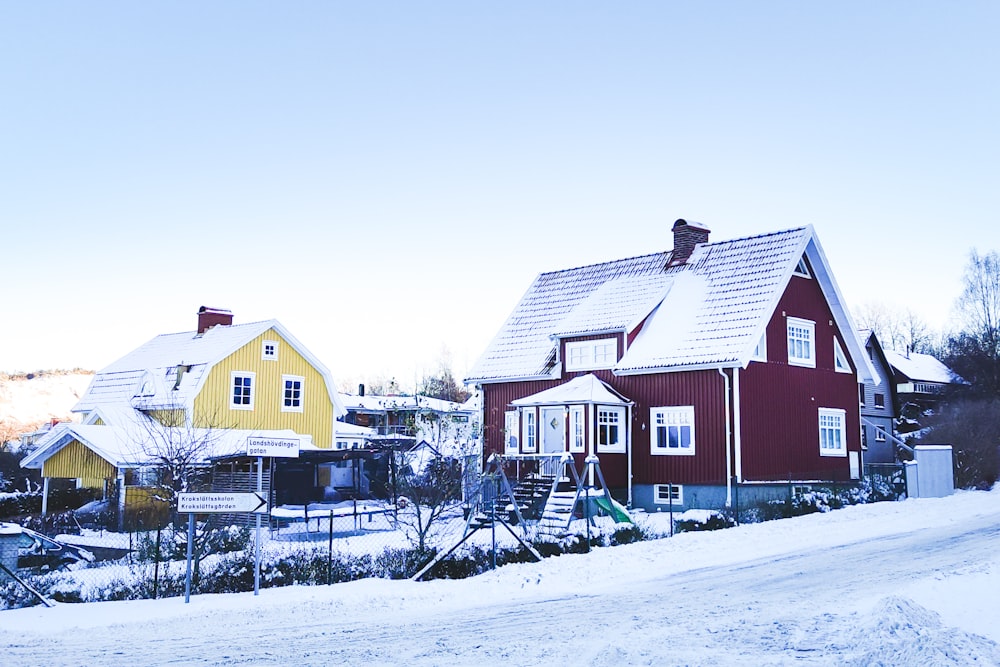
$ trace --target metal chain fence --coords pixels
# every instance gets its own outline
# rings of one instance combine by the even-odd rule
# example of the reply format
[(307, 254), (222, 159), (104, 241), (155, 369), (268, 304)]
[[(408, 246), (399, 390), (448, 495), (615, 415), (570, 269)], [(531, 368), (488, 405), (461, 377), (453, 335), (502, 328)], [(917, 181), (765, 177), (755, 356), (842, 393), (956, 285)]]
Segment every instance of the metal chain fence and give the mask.
[[(465, 461), (437, 459), (419, 471), (390, 472), (380, 492), (369, 497), (271, 505), (258, 530), (256, 514), (197, 514), (192, 552), (192, 593), (253, 591), (258, 538), (261, 554), (259, 585), (263, 588), (294, 584), (327, 584), (367, 577), (408, 578), (447, 553), (451, 560), (436, 566), (427, 576), (468, 576), (489, 566), (546, 555), (568, 549), (589, 550), (594, 544), (613, 544), (672, 535), (677, 530), (699, 530), (829, 509), (822, 505), (850, 504), (827, 483), (752, 484), (733, 481), (730, 505), (721, 502), (713, 515), (722, 523), (712, 526), (710, 515), (685, 514), (668, 504), (655, 513), (630, 511), (631, 525), (620, 522), (613, 507), (625, 499), (606, 498), (601, 484), (583, 474), (575, 481), (546, 462), (503, 462), (481, 473), (478, 458)], [(24, 586), (0, 570), (0, 609), (38, 603), (26, 585), (53, 601), (78, 602), (166, 597), (184, 595), (188, 541), (188, 516), (164, 510), (163, 501), (151, 496), (148, 506), (135, 505), (123, 516), (113, 498), (97, 511), (59, 513), (30, 521), (42, 536), (54, 538), (59, 546), (37, 545), (39, 559), (17, 572)], [(866, 488), (890, 490), (873, 500), (892, 499), (902, 474), (897, 469), (865, 468)], [(759, 493), (767, 487), (770, 500)]]

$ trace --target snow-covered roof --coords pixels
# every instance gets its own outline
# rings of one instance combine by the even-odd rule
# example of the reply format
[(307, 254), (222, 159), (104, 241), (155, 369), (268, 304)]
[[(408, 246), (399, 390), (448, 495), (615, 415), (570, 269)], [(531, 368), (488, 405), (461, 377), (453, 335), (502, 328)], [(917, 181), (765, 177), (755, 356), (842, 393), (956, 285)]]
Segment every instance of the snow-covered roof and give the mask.
[(212, 459), (245, 453), (247, 437), (264, 437), (300, 440), (300, 449), (316, 449), (310, 435), (297, 433), (290, 429), (266, 430), (231, 429), (207, 429), (163, 426), (146, 417), (144, 422), (139, 421), (118, 426), (65, 423), (57, 425), (39, 444), (38, 449), (20, 462), (22, 468), (41, 468), (43, 463), (71, 442), (77, 441), (116, 467), (129, 467), (156, 463), (155, 453), (163, 448), (162, 443), (197, 443), (199, 461), (206, 462)]
[(425, 396), (383, 396), (369, 395), (361, 396), (352, 394), (340, 393), (339, 399), (347, 411), (381, 412), (397, 410), (431, 410), (439, 412), (466, 412), (472, 409), (464, 404)]
[(619, 375), (680, 370), (704, 367), (746, 366), (802, 256), (807, 256), (863, 380), (875, 375), (811, 225), (772, 233), (696, 246), (686, 263), (670, 266), (667, 252), (548, 273), (539, 275), (471, 370), (466, 382), (492, 382), (496, 381), (558, 378), (558, 337), (616, 331), (630, 333), (640, 327), (632, 343), (613, 371)]
[(367, 438), (372, 436), (376, 433), (375, 429), (370, 428), (363, 426), (338, 421), (334, 423), (334, 436), (344, 438)]
[(912, 381), (939, 383), (956, 383), (960, 384), (965, 382), (961, 377), (957, 375), (947, 366), (932, 355), (911, 352), (905, 355), (892, 350), (884, 350), (886, 358), (895, 371)]
[(92, 410), (100, 406), (123, 405), (145, 410), (190, 407), (213, 366), (244, 345), (272, 329), (323, 375), (337, 418), (346, 414), (329, 370), (304, 347), (276, 319), (252, 323), (214, 326), (199, 335), (196, 331), (159, 335), (96, 373), (86, 392), (74, 408), (78, 412)]
[(514, 401), (510, 404), (517, 407), (549, 405), (590, 404), (613, 405), (626, 405), (631, 403), (593, 374), (587, 374), (575, 377), (560, 385)]

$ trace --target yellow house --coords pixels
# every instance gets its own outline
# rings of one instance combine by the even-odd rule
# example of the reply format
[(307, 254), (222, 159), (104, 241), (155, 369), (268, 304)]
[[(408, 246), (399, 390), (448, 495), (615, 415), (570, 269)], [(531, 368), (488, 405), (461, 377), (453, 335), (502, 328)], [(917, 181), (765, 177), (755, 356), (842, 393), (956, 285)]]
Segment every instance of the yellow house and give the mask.
[(332, 449), (339, 420), (346, 413), (329, 370), (276, 320), (234, 325), (231, 311), (201, 307), (196, 331), (160, 335), (98, 372), (73, 411), (81, 415), (81, 423), (61, 423), (39, 442), (39, 448), (20, 463), (25, 468), (40, 468), (47, 490), (49, 478), (74, 478), (79, 486), (102, 489), (106, 496), (115, 486), (121, 490), (120, 503), (125, 503), (125, 486), (141, 486), (144, 471), (159, 466), (172, 442), (202, 443), (196, 459), (235, 453), (249, 435), (296, 438), (307, 448)]

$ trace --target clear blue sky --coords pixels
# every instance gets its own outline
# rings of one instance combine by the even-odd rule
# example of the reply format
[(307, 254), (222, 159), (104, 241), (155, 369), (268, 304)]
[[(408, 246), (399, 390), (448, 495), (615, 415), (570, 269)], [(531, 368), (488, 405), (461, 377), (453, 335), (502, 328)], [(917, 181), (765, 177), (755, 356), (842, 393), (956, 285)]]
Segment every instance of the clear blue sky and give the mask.
[(0, 5), (0, 212), (2, 253), (0, 371), (80, 366), (98, 369), (157, 334), (193, 329), (199, 305), (231, 308), (238, 322), (278, 318), (344, 382), (391, 374), (407, 385), (448, 348), (458, 375), (475, 360), (538, 272), (671, 248), (670, 225), (679, 216), (707, 223), (715, 241), (813, 223), (850, 307), (877, 300), (918, 313), (935, 327), (946, 326), (969, 250), (1000, 250), (1000, 3), (992, 2), (630, 2), (355, 2), (5, 2)]

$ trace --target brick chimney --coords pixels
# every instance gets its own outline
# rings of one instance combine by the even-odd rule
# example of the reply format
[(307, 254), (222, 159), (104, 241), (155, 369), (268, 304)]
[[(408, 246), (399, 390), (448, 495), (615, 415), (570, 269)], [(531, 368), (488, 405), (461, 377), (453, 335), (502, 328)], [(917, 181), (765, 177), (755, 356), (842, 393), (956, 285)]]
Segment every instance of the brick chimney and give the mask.
[(233, 315), (231, 311), (224, 309), (201, 306), (198, 312), (198, 325), (197, 334), (202, 334), (210, 328), (217, 325), (227, 326), (232, 325), (233, 319)]
[(673, 251), (669, 260), (668, 267), (686, 263), (696, 246), (708, 242), (710, 231), (706, 226), (697, 222), (677, 219), (672, 228), (674, 244)]

